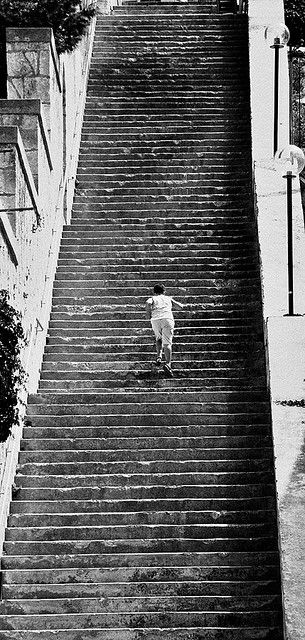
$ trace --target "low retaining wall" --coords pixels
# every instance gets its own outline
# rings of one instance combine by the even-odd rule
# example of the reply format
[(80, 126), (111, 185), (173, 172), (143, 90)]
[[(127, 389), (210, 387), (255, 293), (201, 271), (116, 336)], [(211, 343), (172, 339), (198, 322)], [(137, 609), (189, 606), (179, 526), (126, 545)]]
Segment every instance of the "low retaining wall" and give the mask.
[[(273, 105), (274, 53), (264, 40), (264, 33), (266, 26), (284, 21), (283, 0), (249, 0), (250, 58), (254, 175), (257, 203), (257, 215), (260, 249), (266, 343), (269, 368), (278, 503), (286, 635), (286, 640), (303, 640), (305, 624), (305, 544), (304, 540), (305, 510), (305, 448), (304, 444), (305, 428), (304, 394), (305, 360), (305, 243), (304, 223), (298, 179), (293, 180), (294, 269), (295, 285), (295, 314), (300, 314), (288, 318), (286, 182), (275, 170), (272, 158), (273, 132)], [(289, 89), (287, 48), (280, 50), (279, 105), (279, 149), (289, 143)]]

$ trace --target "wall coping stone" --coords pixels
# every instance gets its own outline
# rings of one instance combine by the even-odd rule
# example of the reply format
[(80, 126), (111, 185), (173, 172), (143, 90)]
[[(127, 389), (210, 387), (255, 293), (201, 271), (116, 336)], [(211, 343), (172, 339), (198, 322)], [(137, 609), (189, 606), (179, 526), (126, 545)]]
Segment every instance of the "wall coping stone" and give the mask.
[(5, 114), (10, 115), (14, 114), (23, 115), (37, 115), (41, 133), (50, 169), (51, 171), (53, 168), (53, 163), (52, 161), (51, 152), (45, 119), (42, 108), (41, 100), (35, 99), (4, 99), (0, 101), (0, 114)]
[(62, 87), (60, 71), (60, 61), (56, 49), (55, 41), (52, 29), (47, 27), (29, 27), (25, 28), (9, 27), (6, 30), (6, 43), (27, 42), (27, 43), (40, 42), (44, 42), (50, 45), (51, 55), (53, 62), (59, 91), (62, 92)]

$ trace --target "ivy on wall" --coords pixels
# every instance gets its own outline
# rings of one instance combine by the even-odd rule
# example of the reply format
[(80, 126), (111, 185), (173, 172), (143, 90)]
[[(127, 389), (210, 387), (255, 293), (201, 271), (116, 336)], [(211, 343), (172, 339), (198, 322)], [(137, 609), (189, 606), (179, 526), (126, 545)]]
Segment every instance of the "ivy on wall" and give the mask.
[(56, 46), (58, 53), (69, 52), (73, 51), (83, 36), (95, 13), (95, 9), (93, 4), (83, 8), (81, 0), (29, 0), (25, 1), (15, 0), (0, 0), (0, 24), (10, 27), (49, 27), (53, 29)]
[(24, 384), (26, 376), (20, 358), (21, 351), (25, 344), (25, 339), (23, 329), (21, 323), (20, 315), (9, 303), (9, 293), (5, 290), (0, 290), (0, 442), (4, 442), (10, 434), (13, 426), (18, 423), (19, 419), (18, 396), (20, 390)]

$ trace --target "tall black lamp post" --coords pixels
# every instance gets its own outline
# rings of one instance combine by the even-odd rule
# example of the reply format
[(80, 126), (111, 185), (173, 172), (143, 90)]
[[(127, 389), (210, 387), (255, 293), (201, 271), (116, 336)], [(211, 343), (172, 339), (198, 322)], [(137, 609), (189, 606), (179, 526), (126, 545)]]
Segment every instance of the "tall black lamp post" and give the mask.
[(278, 149), (278, 123), (279, 101), (279, 50), (284, 47), (288, 43), (290, 36), (289, 31), (285, 24), (279, 23), (281, 24), (268, 26), (265, 30), (265, 38), (271, 49), (274, 49), (274, 108), (273, 131), (273, 155), (275, 155)]
[(301, 172), (305, 165), (305, 158), (303, 150), (294, 145), (288, 145), (277, 152), (275, 158), (277, 168), (283, 177), (287, 182), (287, 254), (288, 276), (288, 316), (294, 316), (294, 284), (293, 261), (293, 219), (292, 196), (292, 182)]

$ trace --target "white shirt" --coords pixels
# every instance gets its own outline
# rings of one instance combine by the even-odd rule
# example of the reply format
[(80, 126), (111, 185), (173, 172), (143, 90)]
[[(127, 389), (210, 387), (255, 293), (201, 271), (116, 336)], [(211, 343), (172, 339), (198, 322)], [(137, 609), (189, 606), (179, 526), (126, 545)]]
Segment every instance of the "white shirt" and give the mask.
[(151, 305), (151, 320), (158, 319), (162, 319), (164, 318), (173, 319), (172, 306), (172, 301), (171, 297), (163, 294), (153, 296), (146, 301)]

